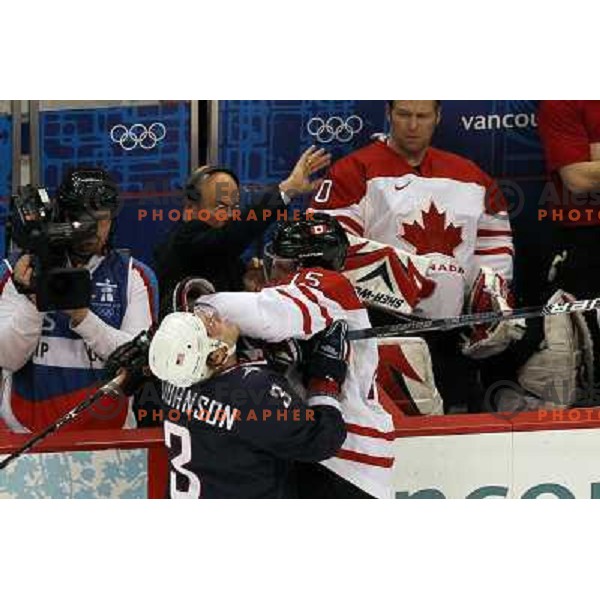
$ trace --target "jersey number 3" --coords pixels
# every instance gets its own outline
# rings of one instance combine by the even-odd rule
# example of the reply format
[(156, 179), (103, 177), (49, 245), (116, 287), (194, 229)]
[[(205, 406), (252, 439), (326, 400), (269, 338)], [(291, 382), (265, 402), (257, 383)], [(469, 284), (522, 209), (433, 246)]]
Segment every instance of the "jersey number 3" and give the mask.
[[(170, 473), (170, 494), (172, 499), (197, 499), (200, 497), (201, 487), (200, 479), (195, 474), (184, 467), (191, 461), (192, 455), (191, 440), (189, 430), (183, 427), (168, 421), (164, 421), (165, 442), (168, 449), (172, 449), (172, 438), (179, 438), (180, 441), (181, 453), (171, 459), (172, 469)], [(177, 474), (188, 480), (183, 490), (177, 488), (178, 479)]]

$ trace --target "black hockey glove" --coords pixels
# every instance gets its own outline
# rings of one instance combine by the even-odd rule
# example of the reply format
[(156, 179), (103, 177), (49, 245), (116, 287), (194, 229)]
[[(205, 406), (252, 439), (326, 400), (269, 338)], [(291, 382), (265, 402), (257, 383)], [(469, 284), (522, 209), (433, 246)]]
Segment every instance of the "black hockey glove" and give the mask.
[(305, 381), (310, 395), (323, 394), (338, 397), (347, 374), (349, 351), (349, 344), (347, 340), (348, 325), (345, 321), (339, 320), (333, 322), (329, 327), (312, 338), (312, 350), (305, 367)]
[(126, 370), (127, 376), (124, 382), (121, 386), (123, 393), (127, 396), (133, 395), (145, 382), (151, 379), (151, 373), (148, 366), (148, 354), (153, 331), (143, 331), (131, 340), (120, 346), (110, 354), (105, 363), (105, 369), (109, 378), (112, 379), (117, 376), (118, 372), (122, 369)]
[(239, 338), (236, 347), (236, 354), (240, 362), (255, 361), (265, 360), (264, 341), (242, 335)]
[(274, 370), (283, 375), (287, 375), (292, 368), (301, 366), (303, 354), (301, 346), (298, 340), (293, 339), (289, 339), (281, 342), (265, 344), (264, 350), (266, 358)]

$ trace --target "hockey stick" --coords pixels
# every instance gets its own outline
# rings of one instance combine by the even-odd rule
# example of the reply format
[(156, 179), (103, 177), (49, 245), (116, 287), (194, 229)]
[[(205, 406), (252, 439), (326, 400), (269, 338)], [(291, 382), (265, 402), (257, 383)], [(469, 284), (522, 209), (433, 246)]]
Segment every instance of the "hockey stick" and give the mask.
[(173, 290), (172, 299), (172, 312), (183, 311), (188, 312), (192, 310), (195, 301), (203, 295), (212, 294), (216, 293), (214, 285), (208, 280), (204, 278), (192, 277), (186, 277), (178, 282)]
[(528, 319), (552, 315), (600, 310), (600, 298), (571, 302), (550, 304), (539, 307), (522, 308), (509, 311), (479, 313), (447, 318), (428, 319), (409, 323), (403, 323), (350, 331), (348, 333), (348, 339), (352, 341), (371, 338), (383, 338), (435, 331), (445, 331), (468, 326), (520, 319)]
[(93, 394), (89, 396), (71, 410), (41, 432), (37, 434), (33, 437), (19, 449), (9, 455), (0, 462), (0, 470), (2, 470), (23, 454), (38, 444), (47, 437), (61, 428), (65, 425), (73, 420), (102, 396), (107, 395), (117, 398), (121, 395), (120, 384), (122, 384), (126, 376), (126, 373), (121, 373), (113, 379), (106, 382)]

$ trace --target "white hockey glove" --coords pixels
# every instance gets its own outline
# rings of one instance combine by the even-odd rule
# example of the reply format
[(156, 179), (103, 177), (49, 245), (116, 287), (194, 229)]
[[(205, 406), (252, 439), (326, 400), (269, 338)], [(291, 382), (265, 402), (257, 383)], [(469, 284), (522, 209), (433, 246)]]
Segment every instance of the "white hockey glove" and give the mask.
[[(473, 326), (470, 336), (465, 341), (462, 350), (463, 354), (469, 357), (477, 359), (487, 358), (503, 352), (513, 340), (522, 339), (527, 325), (523, 319), (517, 319), (489, 324)], [(467, 307), (467, 312), (473, 314), (485, 312), (506, 311), (513, 308), (507, 283), (502, 277), (486, 267), (482, 267), (473, 284)]]
[(443, 402), (435, 383), (430, 352), (426, 342), (420, 338), (402, 338), (387, 338), (378, 340), (379, 363), (377, 373), (377, 381), (389, 396), (406, 415), (434, 415), (443, 414)]
[[(546, 405), (553, 405), (559, 408), (569, 407), (576, 400), (578, 390), (590, 391), (593, 384), (593, 345), (591, 335), (582, 312), (548, 316), (544, 318), (544, 338), (539, 349), (518, 371), (518, 381), (525, 391), (537, 397)], [(559, 289), (550, 299), (548, 303), (574, 302), (576, 298)]]
[(367, 306), (371, 306), (388, 311), (410, 314), (421, 299), (429, 297), (433, 292), (436, 284), (426, 277), (431, 260), (428, 258), (407, 253), (387, 245), (348, 234), (350, 244), (345, 264), (344, 273), (354, 286), (359, 296)]

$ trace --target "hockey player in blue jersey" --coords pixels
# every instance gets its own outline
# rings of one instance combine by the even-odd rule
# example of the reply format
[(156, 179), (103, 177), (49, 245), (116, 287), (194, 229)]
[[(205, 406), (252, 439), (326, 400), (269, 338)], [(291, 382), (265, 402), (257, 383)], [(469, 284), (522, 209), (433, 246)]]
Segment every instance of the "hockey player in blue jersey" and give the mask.
[(199, 303), (193, 313), (176, 312), (167, 316), (154, 336), (149, 350), (149, 363), (153, 374), (163, 381), (162, 401), (163, 405), (165, 441), (169, 451), (170, 469), (170, 498), (278, 498), (295, 496), (290, 474), (293, 461), (318, 462), (335, 455), (345, 441), (346, 429), (340, 410), (339, 395), (347, 372), (348, 345), (346, 339), (347, 323), (336, 321), (314, 338), (312, 351), (305, 367), (308, 394), (306, 402), (302, 401), (285, 378), (271, 369), (265, 361), (239, 362), (235, 352), (240, 329), (236, 324), (223, 319), (214, 307)]

